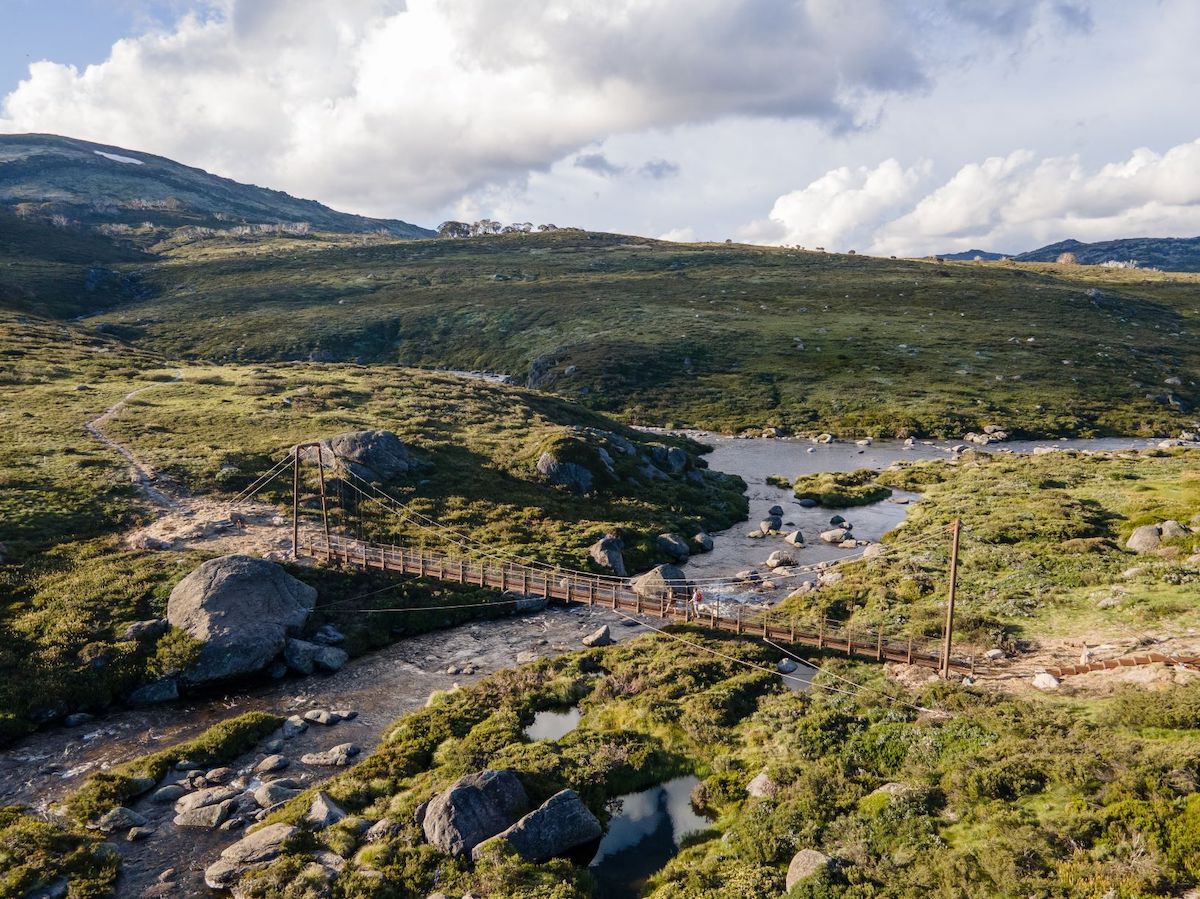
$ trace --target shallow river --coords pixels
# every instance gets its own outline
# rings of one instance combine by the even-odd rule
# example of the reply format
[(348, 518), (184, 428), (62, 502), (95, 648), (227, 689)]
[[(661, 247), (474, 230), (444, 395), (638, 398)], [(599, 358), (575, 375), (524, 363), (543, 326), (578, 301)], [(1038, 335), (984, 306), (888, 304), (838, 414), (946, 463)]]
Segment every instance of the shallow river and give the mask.
[[(646, 631), (596, 608), (577, 607), (464, 626), (405, 640), (379, 652), (353, 660), (337, 674), (275, 682), (146, 709), (114, 709), (79, 728), (50, 727), (0, 751), (0, 805), (19, 804), (45, 811), (93, 772), (192, 736), (216, 722), (253, 709), (289, 714), (315, 708), (356, 710), (356, 719), (330, 727), (314, 726), (285, 745), (284, 754), (293, 758), (351, 740), (369, 752), (392, 719), (424, 704), (431, 693), (531, 658), (573, 651), (580, 647), (580, 638), (603, 623), (610, 624), (614, 638), (625, 639)], [(749, 486), (750, 520), (716, 536), (714, 552), (690, 560), (686, 568), (692, 577), (726, 577), (741, 569), (760, 566), (772, 549), (787, 546), (780, 539), (748, 540), (745, 535), (775, 503), (784, 506), (785, 517), (811, 541), (828, 526), (829, 510), (801, 508), (787, 491), (765, 484), (768, 476), (887, 466), (898, 460), (946, 457), (950, 444), (919, 444), (910, 450), (897, 443), (878, 443), (865, 448), (843, 443), (820, 446), (797, 440), (747, 440), (697, 435), (715, 448), (708, 457), (711, 467), (742, 476)], [(180, 870), (178, 895), (203, 894), (202, 870), (237, 834), (182, 832), (170, 824), (169, 807), (154, 807), (144, 800), (135, 805), (158, 830), (148, 841), (133, 844), (117, 841), (125, 861), (119, 894), (138, 897), (166, 866)], [(685, 816), (680, 785), (665, 785), (647, 796), (629, 798), (630, 811), (647, 808), (675, 810), (669, 815), (654, 815), (654, 833), (663, 837), (668, 819), (671, 841), (682, 835), (679, 824), (702, 826)], [(903, 519), (906, 506), (886, 501), (847, 512), (857, 537), (874, 541)], [(1155, 446), (1155, 442), (1138, 439), (1003, 444), (1005, 450), (1030, 451), (1039, 444), (1098, 451)], [(611, 858), (622, 850), (616, 845), (649, 819), (632, 815), (611, 837), (601, 856)], [(811, 543), (798, 553), (801, 564), (836, 558), (851, 551)], [(294, 761), (287, 774), (309, 783), (329, 775), (328, 769), (310, 769)], [(609, 883), (618, 894), (652, 871), (637, 872)], [(448, 666), (476, 665), (477, 675), (446, 674)], [(265, 753), (260, 749), (236, 761), (232, 767), (252, 765)], [(605, 864), (606, 875), (614, 871), (611, 861)]]

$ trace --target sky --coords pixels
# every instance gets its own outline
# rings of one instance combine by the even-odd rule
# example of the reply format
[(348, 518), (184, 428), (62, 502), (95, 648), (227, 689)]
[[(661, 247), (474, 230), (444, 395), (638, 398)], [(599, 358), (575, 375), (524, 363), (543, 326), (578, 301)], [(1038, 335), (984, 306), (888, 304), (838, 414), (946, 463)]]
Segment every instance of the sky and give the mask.
[(892, 255), (920, 255), (975, 249), (1015, 253), (1060, 240), (1200, 235), (1200, 4), (1192, 0), (676, 0), (338, 0), (0, 0), (0, 132), (51, 132), (161, 155), (226, 176), (319, 200), (338, 209), (434, 226), (447, 219), (553, 223), (678, 240), (740, 240)]

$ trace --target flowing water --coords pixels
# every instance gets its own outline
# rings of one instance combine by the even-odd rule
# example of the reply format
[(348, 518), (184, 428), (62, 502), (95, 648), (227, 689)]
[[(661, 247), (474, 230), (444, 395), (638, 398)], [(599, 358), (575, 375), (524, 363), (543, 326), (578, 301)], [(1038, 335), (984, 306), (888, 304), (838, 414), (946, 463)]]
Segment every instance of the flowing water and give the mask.
[[(313, 708), (355, 709), (357, 718), (330, 728), (315, 727), (286, 745), (284, 752), (293, 758), (351, 740), (369, 752), (392, 719), (423, 704), (431, 692), (515, 664), (520, 651), (552, 656), (580, 648), (580, 638), (607, 622), (616, 640), (646, 632), (597, 608), (575, 607), (516, 618), (471, 624), (409, 639), (351, 662), (336, 674), (252, 685), (151, 708), (109, 710), (81, 728), (50, 727), (0, 750), (0, 805), (19, 804), (44, 812), (93, 772), (193, 736), (214, 723), (254, 709), (289, 714)], [(750, 541), (745, 535), (775, 503), (785, 507), (785, 520), (801, 530), (809, 544), (797, 553), (800, 564), (836, 559), (849, 552), (811, 541), (828, 526), (829, 510), (801, 509), (789, 492), (766, 484), (767, 476), (886, 467), (898, 460), (949, 457), (949, 443), (920, 444), (908, 450), (898, 443), (812, 445), (798, 440), (735, 439), (696, 434), (715, 448), (707, 457), (711, 467), (744, 477), (750, 502), (750, 520), (714, 536), (714, 552), (693, 558), (686, 566), (691, 578), (726, 577), (741, 569), (758, 567), (772, 550), (787, 546), (776, 537)], [(695, 779), (683, 778), (628, 797), (601, 844), (592, 867), (611, 897), (636, 896), (637, 885), (672, 857), (683, 835), (706, 826), (687, 801)], [(178, 867), (182, 894), (203, 894), (202, 870), (237, 834), (184, 832), (170, 824), (169, 807), (152, 808), (144, 799), (135, 805), (158, 829), (147, 842), (117, 844), (125, 862), (118, 894), (137, 897), (164, 867)], [(875, 540), (904, 520), (906, 506), (886, 501), (847, 512), (857, 538)], [(1157, 442), (1127, 439), (1003, 444), (1001, 451), (1031, 452), (1037, 445), (1097, 451), (1149, 448)], [(578, 710), (540, 715), (529, 731), (532, 739), (558, 739), (578, 723)], [(294, 762), (287, 774), (311, 782), (329, 775), (325, 769), (308, 769)], [(472, 677), (446, 674), (448, 667), (469, 661), (480, 673)], [(802, 667), (786, 684), (802, 689), (811, 672)], [(234, 761), (233, 767), (251, 765), (265, 753), (257, 751)]]

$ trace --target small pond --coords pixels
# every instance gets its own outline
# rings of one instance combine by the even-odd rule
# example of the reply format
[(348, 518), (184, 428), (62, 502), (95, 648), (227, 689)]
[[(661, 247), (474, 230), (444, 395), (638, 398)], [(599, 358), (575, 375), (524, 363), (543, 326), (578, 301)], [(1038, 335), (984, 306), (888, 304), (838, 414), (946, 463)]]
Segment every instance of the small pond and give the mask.
[(681, 842), (686, 836), (707, 829), (711, 822), (695, 811), (689, 798), (699, 780), (696, 776), (682, 776), (637, 793), (628, 794), (619, 798), (619, 811), (613, 816), (588, 869), (597, 883), (595, 896), (599, 899), (633, 899), (640, 895), (648, 878), (659, 870), (678, 852)]
[(557, 740), (574, 730), (578, 725), (581, 718), (581, 713), (577, 706), (564, 711), (548, 710), (537, 712), (533, 722), (523, 731), (530, 740)]

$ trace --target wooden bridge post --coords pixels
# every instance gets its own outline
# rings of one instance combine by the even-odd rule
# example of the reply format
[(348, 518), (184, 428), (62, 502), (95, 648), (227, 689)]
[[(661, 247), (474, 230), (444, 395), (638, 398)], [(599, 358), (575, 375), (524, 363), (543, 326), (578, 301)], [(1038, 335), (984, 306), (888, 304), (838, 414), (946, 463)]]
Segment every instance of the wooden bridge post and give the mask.
[(298, 559), (299, 539), (298, 510), (299, 476), (300, 470), (300, 448), (298, 444), (294, 451), (293, 466), (293, 514), (292, 518), (293, 524), (293, 549), (292, 556), (293, 560)]
[(465, 563), (461, 558), (458, 562), (458, 580), (460, 584), (465, 584)]
[(589, 606), (594, 605), (595, 599), (595, 582), (590, 580), (588, 581), (588, 597), (587, 601)]
[(789, 634), (789, 638), (790, 642), (794, 644), (796, 642), (795, 629), (795, 617), (793, 616), (790, 621)]
[(943, 679), (948, 679), (950, 674), (950, 660), (952, 645), (954, 609), (955, 605), (958, 561), (961, 527), (961, 519), (955, 518), (951, 527), (952, 539), (947, 610), (943, 646), (941, 671)]
[(908, 638), (907, 655), (907, 664), (911, 665), (913, 656), (913, 638), (911, 633)]
[(528, 570), (522, 566), (521, 574), (522, 584), (522, 594), (528, 594)]
[(846, 651), (848, 656), (852, 655), (853, 651), (853, 643), (852, 630), (849, 624), (846, 625), (846, 637), (847, 647)]
[(506, 592), (508, 588), (507, 581), (507, 562), (501, 569), (501, 582), (500, 586), (501, 592)]
[(824, 639), (825, 617), (826, 616), (822, 615), (818, 628), (817, 648), (820, 650), (824, 648)]
[(739, 635), (742, 633), (742, 610), (740, 604), (736, 610), (736, 618), (735, 633)]
[(320, 481), (320, 494), (323, 526), (327, 549), (327, 562), (331, 556), (329, 520), (328, 519), (326, 497), (326, 487), (324, 474), (323, 451), (321, 444), (319, 442), (316, 444), (318, 457), (318, 466)]
[(876, 660), (881, 662), (883, 657), (882, 650), (882, 629), (877, 630), (876, 653)]

